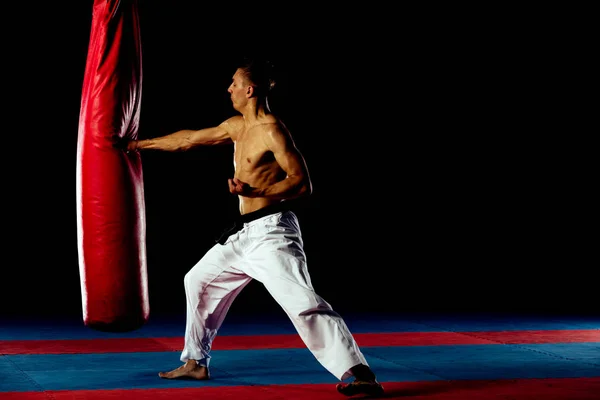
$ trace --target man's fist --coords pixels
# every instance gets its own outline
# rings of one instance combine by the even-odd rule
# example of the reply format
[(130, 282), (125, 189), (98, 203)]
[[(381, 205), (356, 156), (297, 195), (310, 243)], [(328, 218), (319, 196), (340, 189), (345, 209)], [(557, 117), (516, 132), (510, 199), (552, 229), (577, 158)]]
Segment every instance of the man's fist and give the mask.
[(253, 192), (253, 188), (249, 184), (242, 181), (237, 178), (229, 178), (228, 181), (230, 193), (249, 197)]
[(125, 151), (128, 152), (137, 150), (137, 140), (133, 140), (125, 138), (117, 138), (117, 139), (114, 144), (114, 147)]

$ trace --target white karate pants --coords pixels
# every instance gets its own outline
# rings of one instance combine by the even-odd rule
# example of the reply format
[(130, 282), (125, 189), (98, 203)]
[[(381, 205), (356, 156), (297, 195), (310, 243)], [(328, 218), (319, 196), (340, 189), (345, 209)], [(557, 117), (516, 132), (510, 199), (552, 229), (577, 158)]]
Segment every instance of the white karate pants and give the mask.
[(282, 211), (243, 224), (242, 228), (228, 238), (224, 245), (216, 243), (185, 276), (184, 281), (187, 305), (187, 316), (184, 347), (180, 358), (182, 362), (192, 359), (205, 366), (209, 366), (211, 345), (234, 299), (251, 280), (255, 279), (262, 283), (288, 316), (307, 347), (321, 364), (338, 379), (344, 380), (351, 376), (349, 369), (358, 364), (368, 365), (363, 355), (344, 321), (325, 300), (315, 293), (308, 273), (300, 228), (295, 214), (291, 211)]

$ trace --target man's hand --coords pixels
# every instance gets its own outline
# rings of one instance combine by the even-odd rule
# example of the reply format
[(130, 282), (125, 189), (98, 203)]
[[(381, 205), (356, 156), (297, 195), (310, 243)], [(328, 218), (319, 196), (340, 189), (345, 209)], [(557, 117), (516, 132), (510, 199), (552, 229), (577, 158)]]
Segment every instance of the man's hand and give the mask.
[(237, 178), (228, 179), (229, 189), (231, 194), (239, 195), (247, 197), (254, 197), (253, 194), (255, 194), (255, 189), (248, 184), (242, 181)]
[(126, 151), (128, 152), (133, 151), (137, 151), (138, 147), (138, 141), (136, 140), (130, 140), (127, 142)]
[(137, 150), (137, 140), (133, 140), (125, 138), (120, 138), (114, 142), (114, 148), (118, 148), (128, 152)]

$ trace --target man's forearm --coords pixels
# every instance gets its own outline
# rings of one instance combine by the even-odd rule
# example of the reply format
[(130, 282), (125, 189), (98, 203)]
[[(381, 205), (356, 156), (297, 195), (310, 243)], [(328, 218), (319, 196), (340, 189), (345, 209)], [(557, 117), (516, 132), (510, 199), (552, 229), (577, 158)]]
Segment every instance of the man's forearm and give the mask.
[(191, 131), (189, 130), (182, 130), (171, 134), (156, 138), (137, 140), (131, 141), (128, 146), (128, 150), (152, 150), (169, 151), (173, 152), (178, 151), (184, 151), (190, 148), (188, 138)]
[(256, 197), (262, 197), (272, 199), (292, 199), (308, 195), (312, 192), (311, 183), (305, 179), (300, 177), (290, 176), (285, 179), (265, 188), (260, 189), (256, 189)]

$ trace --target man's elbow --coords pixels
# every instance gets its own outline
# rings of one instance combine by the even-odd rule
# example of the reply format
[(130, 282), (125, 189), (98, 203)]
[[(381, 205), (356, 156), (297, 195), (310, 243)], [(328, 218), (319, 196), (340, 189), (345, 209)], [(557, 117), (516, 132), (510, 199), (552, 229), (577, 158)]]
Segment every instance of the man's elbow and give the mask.
[(194, 143), (190, 140), (187, 138), (184, 139), (179, 141), (176, 145), (176, 150), (174, 151), (184, 152), (189, 150), (193, 148), (194, 147)]
[(313, 190), (311, 180), (305, 175), (298, 174), (296, 175), (288, 175), (287, 178), (291, 184), (289, 192), (295, 198), (301, 197), (305, 197), (311, 195)]
[(301, 185), (299, 195), (302, 197), (306, 197), (311, 195), (313, 191), (312, 182), (311, 182), (308, 180), (307, 180)]

